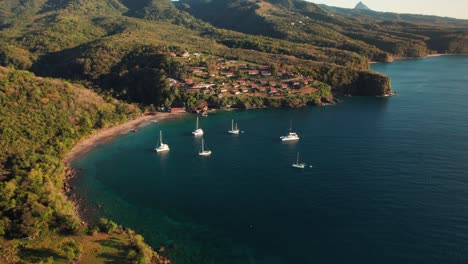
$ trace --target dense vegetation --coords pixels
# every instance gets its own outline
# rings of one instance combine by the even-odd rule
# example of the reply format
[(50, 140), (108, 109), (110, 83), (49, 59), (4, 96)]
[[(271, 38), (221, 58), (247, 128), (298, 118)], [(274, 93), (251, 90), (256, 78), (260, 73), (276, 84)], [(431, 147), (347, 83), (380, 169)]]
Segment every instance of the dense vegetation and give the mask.
[[(0, 246), (4, 243), (5, 247), (0, 247), (0, 262), (6, 263), (22, 256), (27, 260), (34, 252), (48, 250), (51, 254), (40, 260), (52, 262), (64, 258), (70, 260), (79, 257), (81, 244), (72, 238), (84, 233), (86, 228), (79, 222), (71, 202), (67, 200), (62, 191), (66, 168), (63, 159), (66, 152), (82, 137), (90, 134), (96, 129), (108, 127), (125, 121), (141, 112), (137, 107), (117, 101), (109, 97), (104, 99), (88, 89), (81, 86), (60, 80), (39, 78), (28, 72), (0, 68), (0, 147), (1, 151), (0, 156)], [(148, 251), (139, 238), (140, 243), (133, 259), (148, 258), (148, 253), (143, 254), (143, 250)], [(60, 248), (54, 250), (49, 247), (43, 247), (40, 242), (50, 241), (53, 236)]]
[[(468, 51), (468, 38), (466, 32), (467, 21), (451, 19), (436, 19), (432, 17), (422, 16), (402, 15), (403, 19), (397, 20), (387, 14), (383, 15), (377, 12), (364, 10), (354, 10), (350, 11), (345, 9), (321, 7), (314, 4), (298, 0), (279, 1), (225, 0), (214, 1), (214, 3), (201, 0), (183, 0), (178, 2), (178, 7), (192, 14), (217, 26), (246, 33), (264, 35), (288, 40), (293, 42), (311, 44), (315, 46), (326, 48), (334, 48), (354, 52), (369, 59), (377, 61), (386, 61), (393, 57), (420, 57), (432, 53), (464, 53)], [(253, 19), (258, 20), (256, 24), (250, 23)], [(241, 19), (249, 16), (249, 20)], [(367, 14), (362, 17), (358, 14)], [(440, 21), (446, 22), (440, 25)]]
[[(0, 4), (0, 65), (8, 68), (0, 68), (0, 205), (0, 262), (65, 263), (78, 258), (87, 263), (102, 263), (111, 260), (94, 258), (90, 252), (119, 255), (117, 262), (149, 263), (161, 261), (131, 229), (124, 231), (110, 220), (102, 220), (96, 228), (87, 230), (79, 223), (72, 206), (62, 192), (65, 175), (64, 154), (80, 139), (99, 129), (123, 122), (139, 114), (143, 109), (161, 105), (194, 108), (207, 104), (214, 107), (230, 105), (246, 108), (257, 107), (294, 107), (331, 101), (333, 94), (380, 95), (387, 93), (390, 88), (390, 78), (369, 70), (369, 61), (387, 61), (400, 56), (418, 57), (433, 53), (468, 53), (467, 21), (421, 16), (381, 14), (366, 10), (350, 11), (335, 9), (297, 0), (183, 0), (175, 4), (168, 0), (2, 0)], [(256, 65), (269, 65), (275, 69), (285, 69), (313, 80), (314, 93), (281, 94), (277, 96), (241, 96), (220, 98), (202, 93), (188, 94), (168, 84), (168, 77), (180, 80), (193, 77), (192, 66), (215, 67), (218, 59), (240, 61)], [(168, 54), (181, 54), (185, 51), (204, 54), (198, 58), (183, 59)], [(123, 248), (124, 252), (116, 252), (114, 248)], [(205, 81), (215, 81), (209, 75)]]

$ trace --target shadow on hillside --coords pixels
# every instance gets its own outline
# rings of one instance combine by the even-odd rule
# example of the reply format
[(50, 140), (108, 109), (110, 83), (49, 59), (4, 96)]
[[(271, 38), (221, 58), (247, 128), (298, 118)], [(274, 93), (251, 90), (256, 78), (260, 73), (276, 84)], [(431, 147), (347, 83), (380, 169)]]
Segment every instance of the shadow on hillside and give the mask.
[(64, 259), (63, 257), (59, 255), (56, 251), (50, 249), (44, 248), (35, 249), (27, 248), (21, 248), (19, 254), (20, 258), (24, 261), (32, 263), (38, 263), (42, 261), (47, 261), (48, 258), (51, 257), (55, 260)]
[[(109, 239), (95, 241), (98, 243), (103, 247), (102, 252), (97, 255), (99, 258), (103, 258), (104, 259), (104, 263), (108, 263), (110, 264), (114, 263), (117, 264), (121, 264), (130, 263), (127, 257), (127, 253), (128, 247), (122, 244), (122, 243), (119, 239), (115, 238), (111, 238)], [(105, 249), (108, 248), (107, 250)]]

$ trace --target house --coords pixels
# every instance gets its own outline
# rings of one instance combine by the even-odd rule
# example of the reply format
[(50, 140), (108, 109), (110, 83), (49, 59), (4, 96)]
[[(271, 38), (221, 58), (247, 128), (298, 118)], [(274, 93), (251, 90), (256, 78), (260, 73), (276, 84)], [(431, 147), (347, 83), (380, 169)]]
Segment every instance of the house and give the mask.
[(246, 85), (246, 81), (244, 80), (240, 80), (239, 83), (239, 85), (243, 86)]
[(270, 90), (270, 94), (275, 94), (279, 91), (275, 88), (271, 88)]
[(184, 51), (181, 56), (181, 57), (186, 58), (190, 57), (190, 53), (188, 51)]
[(271, 72), (269, 71), (261, 71), (261, 74), (264, 76), (271, 76)]
[(260, 87), (259, 90), (261, 92), (266, 92), (266, 87)]
[(200, 67), (195, 67), (192, 69), (193, 73), (199, 73), (203, 72), (203, 69)]
[(264, 80), (260, 80), (260, 84), (263, 85), (265, 85), (269, 82), (265, 80)]
[(272, 81), (269, 83), (271, 87), (275, 87), (277, 83), (273, 81)]
[(300, 84), (300, 82), (298, 81), (293, 81), (292, 84), (294, 86), (299, 86)]
[(220, 92), (223, 93), (228, 91), (226, 87), (222, 86), (224, 87), (220, 87)]
[(257, 84), (252, 84), (249, 86), (253, 89), (254, 89), (258, 88)]
[(258, 67), (260, 68), (258, 69), (263, 70), (267, 70), (271, 68), (267, 65), (262, 65)]
[(247, 65), (248, 64), (239, 64), (238, 67), (239, 70), (244, 70), (248, 68)]
[(194, 88), (190, 87), (192, 88), (185, 88), (184, 91), (188, 93), (196, 93), (200, 91), (200, 89), (198, 88)]
[(244, 93), (248, 93), (249, 91), (249, 89), (245, 88), (243, 88), (242, 91)]
[(285, 83), (282, 83), (281, 88), (285, 89), (289, 87), (289, 85)]
[(234, 82), (233, 85), (234, 88), (238, 88), (240, 85), (236, 82)]
[(173, 52), (169, 52), (169, 54), (168, 52), (169, 56), (173, 57), (177, 57), (177, 54)]
[(222, 74), (229, 78), (234, 76), (234, 73), (232, 72), (226, 72)]
[(194, 84), (193, 88), (198, 89), (210, 89), (208, 88), (212, 87), (216, 85), (211, 83), (210, 84), (204, 83), (199, 83), (195, 85)]
[(167, 79), (169, 83), (170, 87), (172, 87), (178, 84), (178, 81), (172, 78), (167, 78)]
[(239, 90), (235, 89), (230, 91), (232, 92), (231, 93), (235, 95), (239, 95), (241, 92)]
[(281, 77), (283, 76), (284, 72), (278, 72), (277, 71), (276, 76)]
[(185, 108), (179, 107), (171, 107), (170, 110), (172, 113), (180, 113), (185, 112)]
[(191, 79), (185, 79), (184, 81), (185, 85), (190, 86), (194, 85), (195, 82)]
[(259, 73), (259, 71), (257, 70), (248, 70), (248, 74), (251, 75), (258, 75)]

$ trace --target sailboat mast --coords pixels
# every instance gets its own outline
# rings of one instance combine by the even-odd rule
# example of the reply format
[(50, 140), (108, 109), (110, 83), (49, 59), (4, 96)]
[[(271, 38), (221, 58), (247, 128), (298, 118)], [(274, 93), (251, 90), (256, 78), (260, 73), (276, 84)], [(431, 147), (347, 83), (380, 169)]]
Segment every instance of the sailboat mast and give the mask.
[(196, 129), (198, 129), (198, 123), (199, 121), (197, 116), (196, 125)]
[(203, 154), (204, 150), (204, 139), (202, 139), (202, 151), (201, 151)]
[(234, 120), (232, 118), (232, 123), (231, 130), (234, 130)]
[(292, 120), (290, 120), (290, 127), (289, 131), (292, 131)]
[(163, 143), (162, 136), (162, 132), (160, 129), (160, 145), (164, 144)]
[(299, 151), (297, 154), (297, 160), (296, 164), (299, 164)]

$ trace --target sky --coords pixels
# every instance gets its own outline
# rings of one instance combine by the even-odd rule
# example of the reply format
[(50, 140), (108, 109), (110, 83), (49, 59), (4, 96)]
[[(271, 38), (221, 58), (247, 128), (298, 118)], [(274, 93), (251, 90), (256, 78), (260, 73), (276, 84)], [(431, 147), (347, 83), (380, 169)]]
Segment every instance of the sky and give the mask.
[[(445, 16), (463, 19), (468, 19), (468, 0), (362, 0), (363, 3), (367, 5), (371, 9), (377, 11), (419, 14), (430, 15)], [(353, 8), (360, 1), (358, 0), (306, 0), (311, 2), (324, 4), (338, 7)]]

